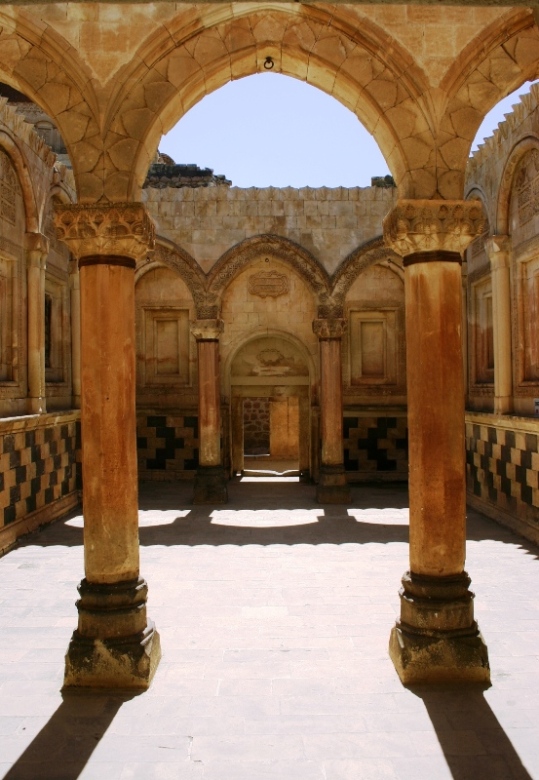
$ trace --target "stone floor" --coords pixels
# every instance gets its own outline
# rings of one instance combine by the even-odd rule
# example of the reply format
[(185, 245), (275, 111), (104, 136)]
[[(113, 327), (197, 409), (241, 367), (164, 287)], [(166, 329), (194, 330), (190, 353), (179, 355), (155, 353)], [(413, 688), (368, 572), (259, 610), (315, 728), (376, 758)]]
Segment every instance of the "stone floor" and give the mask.
[(0, 561), (0, 777), (16, 780), (129, 780), (184, 780), (480, 780), (539, 779), (539, 550), (474, 512), (469, 517), (468, 567), (476, 594), (476, 613), (490, 650), (493, 683), (490, 688), (427, 687), (403, 688), (387, 655), (388, 635), (397, 613), (399, 580), (407, 565), (407, 496), (401, 488), (354, 488), (352, 508), (316, 506), (313, 487), (296, 482), (255, 480), (230, 483), (230, 505), (215, 509), (189, 506), (189, 485), (154, 484), (141, 490), (141, 568), (150, 585), (149, 611), (161, 634), (163, 658), (150, 691), (137, 696), (61, 694), (63, 656), (76, 620), (74, 600), (83, 569), (81, 518), (77, 515), (36, 534)]

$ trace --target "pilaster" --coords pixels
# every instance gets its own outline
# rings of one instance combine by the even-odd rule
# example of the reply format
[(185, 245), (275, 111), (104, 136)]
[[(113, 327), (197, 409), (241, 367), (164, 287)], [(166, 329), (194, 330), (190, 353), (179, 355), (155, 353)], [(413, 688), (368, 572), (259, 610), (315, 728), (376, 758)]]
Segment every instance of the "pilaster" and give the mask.
[(405, 574), (401, 591), (401, 615), (391, 634), (390, 654), (403, 683), (451, 681), (487, 681), (489, 677), (488, 654), (473, 616), (473, 596), (468, 587), (470, 581), (464, 569), (466, 547), (465, 502), (464, 383), (462, 348), (462, 293), (461, 256), (470, 242), (483, 231), (484, 221), (480, 203), (475, 201), (408, 201), (400, 201), (384, 221), (384, 234), (387, 245), (404, 257), (405, 283), (409, 456), (410, 528), (410, 571)]

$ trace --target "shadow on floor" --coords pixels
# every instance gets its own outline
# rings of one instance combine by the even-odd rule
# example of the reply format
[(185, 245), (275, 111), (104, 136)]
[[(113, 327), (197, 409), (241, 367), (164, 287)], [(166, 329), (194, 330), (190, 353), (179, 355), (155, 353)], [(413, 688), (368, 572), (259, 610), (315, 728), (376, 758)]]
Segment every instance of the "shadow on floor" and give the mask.
[(3, 780), (76, 780), (82, 772), (122, 705), (133, 698), (133, 694), (119, 695), (101, 695), (94, 693), (64, 693), (62, 703), (5, 776)]
[(457, 689), (453, 686), (409, 686), (407, 689), (422, 699), (434, 728), (445, 758), (454, 780), (484, 780), (532, 780), (511, 742), (486, 700), (481, 686), (462, 686)]

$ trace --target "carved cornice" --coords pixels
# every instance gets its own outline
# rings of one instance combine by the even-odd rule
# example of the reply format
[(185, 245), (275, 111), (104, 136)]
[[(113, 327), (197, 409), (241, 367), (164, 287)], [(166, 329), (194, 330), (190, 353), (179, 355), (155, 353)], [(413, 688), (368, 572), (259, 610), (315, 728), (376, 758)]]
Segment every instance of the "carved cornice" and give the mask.
[(485, 226), (485, 218), (483, 214), (481, 201), (475, 200), (421, 200), (399, 200), (383, 221), (384, 239), (388, 246), (403, 257), (413, 254), (441, 251), (457, 253), (461, 255), (475, 238), (483, 233)]
[(332, 319), (317, 319), (313, 321), (313, 331), (320, 340), (326, 340), (341, 339), (345, 332), (347, 324), (345, 319), (339, 318), (334, 318)]
[(153, 248), (155, 243), (155, 230), (154, 225), (143, 204), (137, 203), (119, 203), (111, 205), (60, 205), (56, 207), (55, 220), (57, 238), (67, 244), (70, 250), (77, 259), (92, 256), (111, 256), (132, 258), (136, 261), (143, 259)]
[(215, 341), (219, 340), (220, 336), (223, 332), (224, 328), (224, 322), (219, 319), (200, 319), (190, 323), (191, 333), (197, 341)]

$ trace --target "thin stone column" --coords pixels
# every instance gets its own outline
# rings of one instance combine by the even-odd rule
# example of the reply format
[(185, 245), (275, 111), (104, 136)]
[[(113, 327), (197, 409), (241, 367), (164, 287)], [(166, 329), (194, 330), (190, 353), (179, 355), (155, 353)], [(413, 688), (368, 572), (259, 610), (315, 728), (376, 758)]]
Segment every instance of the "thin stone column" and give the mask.
[(402, 579), (400, 619), (391, 633), (390, 654), (403, 683), (454, 681), (489, 681), (488, 653), (473, 615), (473, 594), (469, 591), (470, 579), (464, 569), (466, 548), (464, 393), (462, 351), (462, 303), (461, 256), (469, 242), (484, 229), (481, 207), (476, 201), (399, 201), (383, 223), (386, 243), (404, 257), (405, 284), (409, 458), (410, 528), (410, 569)]
[(513, 409), (513, 381), (512, 358), (511, 321), (511, 297), (510, 274), (511, 241), (509, 236), (493, 236), (485, 241), (485, 248), (490, 261), (492, 285), (494, 362), (494, 412), (500, 414), (510, 413)]
[(27, 327), (27, 346), (29, 412), (38, 414), (46, 412), (45, 342), (45, 283), (46, 263), (49, 251), (49, 241), (47, 237), (39, 233), (26, 233), (27, 261), (27, 310), (28, 314)]
[(199, 420), (199, 464), (194, 487), (193, 500), (194, 504), (222, 504), (228, 501), (226, 477), (222, 463), (221, 444), (220, 385), (219, 378), (219, 338), (223, 330), (223, 322), (218, 319), (201, 319), (191, 323), (191, 331), (197, 342), (198, 366)]
[(318, 319), (313, 322), (313, 331), (318, 336), (320, 344), (320, 412), (321, 458), (319, 480), (317, 485), (316, 498), (319, 503), (350, 503), (350, 493), (345, 474), (343, 444), (343, 407), (341, 342), (346, 326), (345, 320), (338, 318), (332, 319)]
[(139, 571), (137, 468), (135, 398), (135, 320), (134, 279), (136, 260), (145, 257), (154, 240), (154, 228), (142, 205), (133, 203), (102, 206), (62, 206), (57, 208), (56, 222), (58, 238), (64, 241), (79, 262), (81, 306), (81, 400), (85, 577), (79, 586), (80, 598), (77, 603), (79, 619), (66, 655), (65, 687), (147, 688), (160, 658), (159, 636), (146, 614), (147, 585)]
[(71, 330), (71, 363), (72, 385), (72, 402), (73, 408), (80, 408), (81, 402), (81, 330), (80, 307), (80, 278), (77, 260), (71, 259), (70, 264), (69, 278), (70, 300)]

